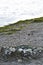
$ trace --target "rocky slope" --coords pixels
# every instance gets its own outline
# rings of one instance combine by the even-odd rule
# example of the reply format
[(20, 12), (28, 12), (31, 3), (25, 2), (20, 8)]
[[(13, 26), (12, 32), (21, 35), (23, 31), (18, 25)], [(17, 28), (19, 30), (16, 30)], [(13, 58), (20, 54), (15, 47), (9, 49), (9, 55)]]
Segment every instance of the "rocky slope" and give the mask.
[[(12, 27), (8, 27), (8, 25), (6, 29), (5, 26), (3, 30), (3, 26), (1, 29), (0, 27), (0, 47), (4, 46), (8, 47), (9, 46), (13, 46), (26, 45), (38, 47), (43, 47), (43, 18), (38, 18), (40, 19), (34, 19), (30, 20), (30, 23), (27, 19), (25, 23), (24, 24), (22, 20), (22, 23), (18, 23), (18, 26), (17, 24), (13, 25), (9, 25)], [(3, 62), (3, 64), (1, 60), (0, 65), (25, 65), (23, 64), (28, 65), (43, 65), (43, 56), (42, 58), (35, 60), (30, 60), (32, 61), (28, 60), (30, 61), (26, 63), (26, 60), (24, 64), (24, 62), (22, 63), (17, 62), (16, 64), (16, 61), (10, 62), (12, 63), (8, 62)], [(4, 33), (3, 31), (4, 29)], [(28, 23), (27, 24), (27, 22), (28, 22)], [(32, 22), (32, 23), (31, 24), (31, 22)], [(34, 23), (33, 24), (33, 22), (34, 22)], [(10, 31), (10, 32), (9, 33), (9, 31)], [(20, 60), (19, 59), (19, 61), (20, 61)]]

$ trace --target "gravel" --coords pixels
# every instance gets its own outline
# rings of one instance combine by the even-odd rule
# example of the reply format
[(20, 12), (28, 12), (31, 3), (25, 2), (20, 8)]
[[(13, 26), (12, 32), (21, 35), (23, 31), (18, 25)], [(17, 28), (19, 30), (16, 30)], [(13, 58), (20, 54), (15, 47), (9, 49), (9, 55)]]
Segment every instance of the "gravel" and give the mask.
[[(25, 28), (20, 31), (18, 31), (14, 34), (9, 35), (1, 34), (0, 32), (0, 47), (3, 46), (7, 46), (5, 47), (10, 46), (14, 46), (25, 45), (29, 45), (37, 47), (43, 47), (43, 23), (34, 23), (32, 24), (33, 23), (30, 24), (25, 26)], [(32, 60), (30, 61), (29, 59), (29, 62), (25, 62), (27, 61), (21, 63), (21, 62), (14, 61), (12, 62), (3, 62), (0, 60), (1, 61), (0, 64), (1, 65), (43, 65), (43, 57), (41, 58), (40, 58), (36, 60)], [(19, 61), (20, 61), (20, 60), (19, 59)]]

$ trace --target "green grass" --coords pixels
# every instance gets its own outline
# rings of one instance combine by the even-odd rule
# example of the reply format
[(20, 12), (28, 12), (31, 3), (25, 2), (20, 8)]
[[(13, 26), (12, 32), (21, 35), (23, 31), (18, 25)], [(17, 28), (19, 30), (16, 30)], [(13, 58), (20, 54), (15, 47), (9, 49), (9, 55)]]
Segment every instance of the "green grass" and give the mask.
[(39, 17), (41, 18), (36, 18), (28, 20), (29, 19), (25, 20), (21, 20), (16, 23), (12, 24), (2, 27), (0, 27), (0, 33), (9, 34), (11, 34), (21, 30), (22, 29), (26, 27), (21, 25), (23, 24), (27, 24), (26, 25), (33, 23), (39, 23), (43, 22), (43, 17)]
[(35, 18), (33, 19), (33, 23), (39, 23), (43, 22), (43, 17), (39, 17), (41, 18)]

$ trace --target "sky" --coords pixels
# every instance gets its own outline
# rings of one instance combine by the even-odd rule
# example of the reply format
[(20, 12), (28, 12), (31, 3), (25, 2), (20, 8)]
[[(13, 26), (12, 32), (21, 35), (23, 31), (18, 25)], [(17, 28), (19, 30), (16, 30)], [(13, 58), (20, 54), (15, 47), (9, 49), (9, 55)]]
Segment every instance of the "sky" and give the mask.
[(8, 24), (17, 22), (19, 20), (29, 19), (37, 17), (39, 17), (43, 16), (43, 0), (0, 0), (0, 26), (8, 25)]

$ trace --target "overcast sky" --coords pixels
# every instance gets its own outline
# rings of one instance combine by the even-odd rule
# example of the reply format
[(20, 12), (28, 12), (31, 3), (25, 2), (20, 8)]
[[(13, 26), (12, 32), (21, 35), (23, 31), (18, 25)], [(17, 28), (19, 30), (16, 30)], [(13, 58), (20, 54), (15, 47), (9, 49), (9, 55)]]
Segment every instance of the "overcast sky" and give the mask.
[(1, 26), (11, 23), (18, 21), (16, 20), (27, 19), (36, 17), (40, 17), (43, 16), (43, 0), (0, 0), (0, 26)]

